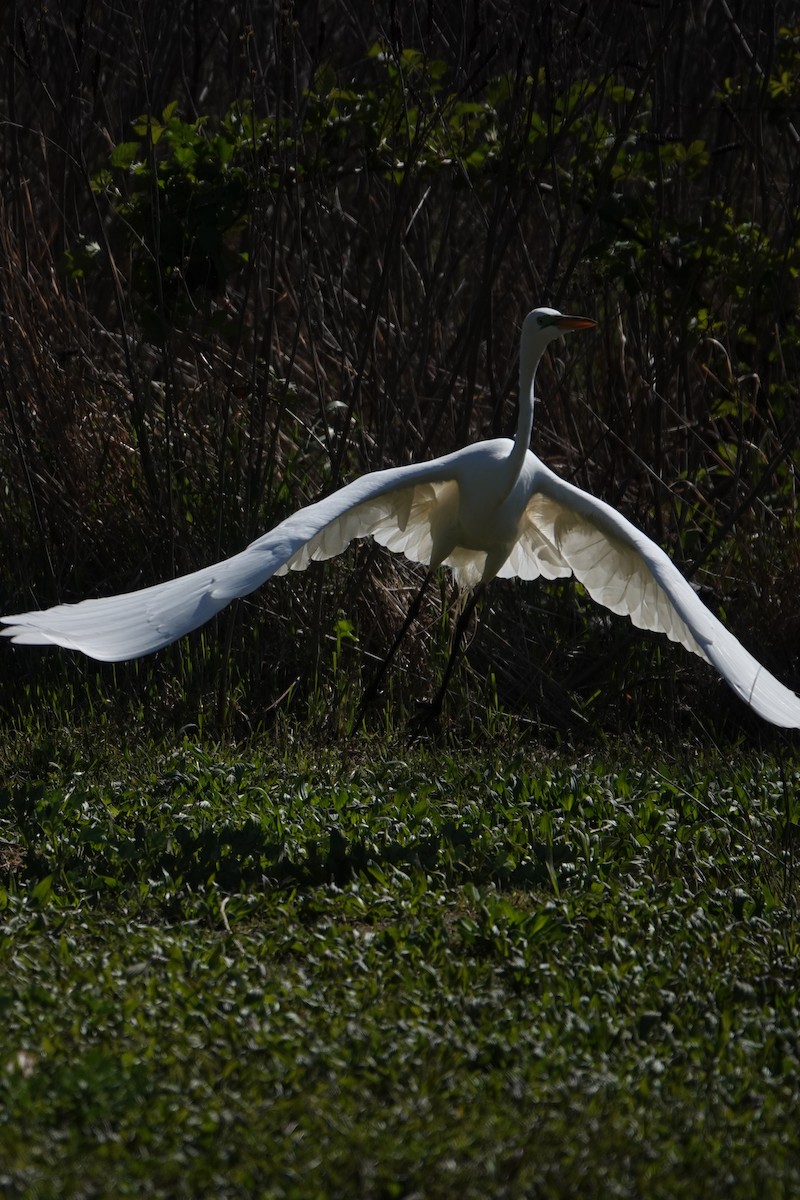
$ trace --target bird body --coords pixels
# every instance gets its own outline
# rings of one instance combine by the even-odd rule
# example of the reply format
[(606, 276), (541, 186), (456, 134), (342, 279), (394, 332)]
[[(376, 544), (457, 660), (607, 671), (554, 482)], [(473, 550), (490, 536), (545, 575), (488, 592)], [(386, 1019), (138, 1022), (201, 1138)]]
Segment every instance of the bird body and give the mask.
[(295, 513), (234, 556), (190, 574), (134, 592), (0, 618), (6, 635), (19, 644), (57, 644), (105, 661), (118, 661), (154, 652), (206, 622), (237, 597), (245, 596), (273, 577), (340, 554), (354, 538), (370, 536), (386, 548), (432, 568), (449, 566), (461, 587), (469, 589), (495, 578), (552, 579), (573, 576), (597, 602), (643, 629), (661, 633), (713, 664), (744, 702), (769, 721), (784, 727), (800, 727), (800, 699), (770, 674), (711, 613), (663, 550), (608, 504), (561, 479), (528, 448), (533, 424), (535, 371), (547, 343), (569, 331), (592, 328), (595, 322), (539, 307), (526, 316), (521, 338), (519, 415), (515, 438), (485, 440), (430, 461), (371, 472)]

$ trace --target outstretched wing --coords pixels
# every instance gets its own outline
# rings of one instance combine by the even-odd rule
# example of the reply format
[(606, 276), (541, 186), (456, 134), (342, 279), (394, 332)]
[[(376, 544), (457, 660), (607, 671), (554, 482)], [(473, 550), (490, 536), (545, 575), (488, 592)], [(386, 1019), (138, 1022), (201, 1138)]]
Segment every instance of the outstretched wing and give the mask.
[(453, 487), (453, 455), (431, 461), (367, 474), (320, 501), (298, 511), (236, 555), (204, 569), (139, 591), (0, 618), (9, 627), (2, 632), (18, 644), (53, 644), (80, 651), (101, 661), (122, 661), (155, 651), (202, 625), (234, 599), (250, 593), (274, 575), (305, 568), (312, 560), (326, 559), (341, 553), (354, 538), (372, 535), (383, 544), (418, 562), (430, 562), (433, 545), (433, 527), (442, 490)]
[(537, 461), (534, 488), (524, 515), (519, 540), (499, 574), (530, 579), (574, 576), (597, 602), (618, 614), (628, 616), (637, 627), (663, 634), (711, 663), (744, 702), (769, 721), (784, 727), (800, 727), (800, 698), (772, 676), (704, 605), (692, 587), (661, 548), (607, 504), (560, 479), (543, 464)]

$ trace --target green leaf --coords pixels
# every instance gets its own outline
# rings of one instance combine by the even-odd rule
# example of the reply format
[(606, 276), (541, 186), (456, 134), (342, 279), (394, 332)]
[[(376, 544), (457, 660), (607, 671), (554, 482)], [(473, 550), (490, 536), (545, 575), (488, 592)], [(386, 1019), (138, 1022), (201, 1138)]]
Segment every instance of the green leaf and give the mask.
[(112, 166), (118, 169), (127, 170), (131, 165), (141, 149), (141, 144), (138, 142), (124, 142), (116, 145), (112, 151), (110, 159)]
[(40, 879), (31, 892), (32, 899), (39, 905), (44, 905), (50, 897), (52, 890), (53, 876), (50, 874)]

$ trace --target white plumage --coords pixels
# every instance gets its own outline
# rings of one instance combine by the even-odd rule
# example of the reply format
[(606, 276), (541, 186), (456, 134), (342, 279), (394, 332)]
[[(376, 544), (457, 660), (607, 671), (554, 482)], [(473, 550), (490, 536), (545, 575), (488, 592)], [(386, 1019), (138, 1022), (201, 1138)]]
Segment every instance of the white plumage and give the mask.
[(767, 720), (784, 727), (800, 727), (800, 699), (762, 667), (705, 606), (665, 553), (612, 507), (559, 478), (528, 449), (533, 422), (535, 370), (548, 342), (571, 330), (592, 328), (595, 322), (540, 307), (526, 316), (521, 338), (519, 419), (515, 438), (484, 441), (429, 462), (370, 473), (289, 517), (235, 556), (199, 571), (137, 592), (0, 618), (8, 627), (3, 632), (18, 644), (57, 644), (109, 662), (150, 654), (203, 624), (235, 598), (248, 594), (272, 577), (340, 554), (354, 538), (371, 536), (388, 549), (433, 567), (448, 566), (465, 589), (494, 577), (531, 579), (575, 577), (598, 603), (630, 619), (637, 627), (661, 633), (713, 664), (741, 699)]

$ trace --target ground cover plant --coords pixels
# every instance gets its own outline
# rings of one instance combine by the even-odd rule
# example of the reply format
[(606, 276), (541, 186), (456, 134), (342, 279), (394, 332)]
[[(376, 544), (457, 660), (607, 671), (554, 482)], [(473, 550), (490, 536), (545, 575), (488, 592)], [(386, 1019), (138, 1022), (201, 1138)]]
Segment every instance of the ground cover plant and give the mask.
[[(790, 1196), (798, 1190), (798, 767), (793, 739), (752, 719), (700, 663), (605, 616), (571, 584), (493, 588), (438, 734), (413, 742), (406, 723), (442, 670), (453, 589), (442, 577), (375, 706), (356, 721), (360, 692), (399, 626), (419, 578), (408, 564), (363, 545), (322, 569), (277, 582), (153, 660), (115, 667), (0, 645), (0, 1191), (11, 1196)], [(795, 473), (798, 361), (798, 26), (780, 6), (713, 4), (316, 3), (46, 4), (7, 7), (0, 103), (0, 599), (4, 613), (152, 583), (234, 552), (277, 519), (364, 471), (421, 458), (512, 429), (519, 322), (533, 304), (551, 303), (598, 319), (597, 336), (552, 358), (542, 373), (534, 449), (563, 475), (615, 504), (670, 551), (733, 630), (782, 680), (799, 683)]]
[(3, 891), (0, 1171), (5, 1195), (501, 1196), (789, 1196), (800, 1186), (796, 1115), (800, 1094), (800, 974), (797, 969), (797, 772), (773, 759), (743, 753), (734, 768), (715, 753), (669, 762), (639, 749), (622, 768), (620, 746), (606, 746), (611, 755), (544, 755), (520, 743), (457, 753), (402, 745), (265, 757), (262, 747), (179, 744), (93, 751), (74, 738), (57, 766), (39, 744), (12, 767), (2, 797)]

